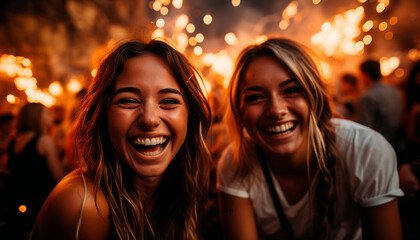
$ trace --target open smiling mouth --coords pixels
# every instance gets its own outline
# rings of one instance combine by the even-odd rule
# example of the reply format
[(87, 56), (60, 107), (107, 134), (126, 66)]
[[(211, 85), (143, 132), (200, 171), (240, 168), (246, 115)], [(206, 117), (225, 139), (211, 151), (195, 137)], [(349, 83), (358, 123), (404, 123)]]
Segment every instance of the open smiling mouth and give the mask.
[(145, 138), (140, 138), (140, 137), (132, 139), (131, 143), (134, 148), (140, 153), (147, 156), (155, 156), (159, 154), (163, 151), (167, 144), (167, 138), (162, 136), (163, 137)]
[(284, 123), (280, 125), (271, 126), (264, 128), (264, 132), (269, 135), (285, 135), (291, 132), (295, 129), (297, 125), (296, 123), (291, 121), (291, 122)]

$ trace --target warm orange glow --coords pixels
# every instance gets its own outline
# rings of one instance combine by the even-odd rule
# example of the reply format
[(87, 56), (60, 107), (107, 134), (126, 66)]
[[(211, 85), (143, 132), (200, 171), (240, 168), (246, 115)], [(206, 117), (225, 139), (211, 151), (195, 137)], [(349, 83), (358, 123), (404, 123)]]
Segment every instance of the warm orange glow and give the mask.
[(290, 25), (289, 24), (288, 20), (281, 20), (279, 24), (279, 28), (282, 30), (288, 29), (286, 28)]
[(58, 96), (62, 94), (63, 94), (63, 89), (60, 83), (56, 81), (55, 81), (50, 84), (48, 89), (50, 94), (52, 94), (54, 96)]
[(27, 207), (24, 205), (20, 205), (18, 208), (18, 209), (21, 213), (25, 213), (27, 211)]
[(212, 16), (210, 14), (206, 14), (203, 18), (203, 22), (207, 25), (211, 24), (212, 20), (213, 20)]
[(238, 7), (240, 5), (241, 1), (239, 0), (232, 0), (232, 4), (234, 7)]
[(173, 6), (177, 9), (178, 9), (182, 8), (183, 2), (183, 0), (173, 0), (172, 3)]
[(163, 29), (159, 28), (160, 29), (157, 29), (153, 32), (152, 37), (153, 38), (162, 38), (164, 37), (164, 33)]
[(399, 68), (394, 71), (396, 72), (394, 72), (396, 77), (399, 78), (403, 78), (405, 73), (404, 69), (400, 68)]
[(176, 19), (175, 24), (176, 28), (181, 29), (185, 28), (189, 21), (189, 19), (187, 15), (183, 14), (181, 15)]
[(391, 74), (399, 65), (400, 63), (400, 59), (397, 57), (389, 57), (391, 58), (382, 57), (380, 60), (381, 69), (381, 73), (385, 76), (387, 76)]
[(379, 3), (376, 8), (376, 10), (379, 14), (380, 13), (384, 11), (386, 6), (385, 5), (384, 3)]
[(260, 44), (267, 40), (269, 38), (265, 35), (261, 35), (263, 36), (259, 36), (255, 39), (254, 43), (255, 41), (255, 44)]
[(398, 22), (398, 18), (394, 16), (395, 17), (391, 17), (389, 21), (390, 25), (396, 25)]
[(75, 93), (81, 90), (83, 86), (82, 85), (76, 78), (74, 78), (70, 80), (67, 84), (67, 88), (71, 93)]
[(298, 8), (298, 3), (296, 1), (292, 1), (284, 10), (282, 14), (282, 17), (286, 19), (289, 19), (296, 15)]
[(359, 8), (348, 10), (343, 14), (339, 14), (335, 16), (333, 22), (326, 22), (321, 26), (321, 31), (315, 34), (311, 38), (311, 43), (320, 47), (323, 51), (325, 55), (330, 56), (341, 57), (345, 55), (355, 55), (359, 54), (363, 48), (363, 43), (356, 44), (354, 39), (360, 35), (359, 24), (361, 20), (364, 16), (364, 11), (363, 7), (357, 7)]
[(25, 58), (24, 60), (23, 58), (22, 64), (23, 66), (27, 67), (31, 65), (31, 61), (29, 59)]
[(195, 25), (191, 23), (189, 23), (186, 27), (187, 32), (189, 33), (193, 33), (195, 30)]
[(367, 32), (371, 30), (373, 26), (373, 21), (371, 20), (366, 21), (363, 25), (362, 28), (362, 30), (365, 32)]
[(227, 33), (224, 38), (226, 43), (233, 46), (233, 45), (237, 45), (238, 44), (238, 40), (235, 34), (231, 32), (229, 33)]
[(413, 48), (409, 50), (407, 56), (411, 61), (418, 61), (416, 60), (420, 59), (420, 51), (418, 49), (414, 48)]
[(17, 89), (20, 90), (25, 90), (29, 88), (34, 89), (38, 88), (37, 87), (37, 82), (36, 78), (30, 77), (31, 78), (25, 77), (18, 77), (14, 79), (15, 84)]
[(388, 26), (387, 22), (381, 22), (378, 27), (379, 30), (381, 31), (385, 31), (386, 30)]
[(43, 104), (48, 107), (50, 107), (55, 104), (56, 100), (56, 99), (49, 94), (45, 92), (40, 89), (34, 89), (36, 90), (29, 91), (25, 91), (26, 95), (27, 93), (27, 98), (28, 102), (39, 102)]
[(197, 33), (199, 34), (196, 34), (195, 38), (198, 43), (202, 43), (204, 40), (204, 35), (201, 33)]
[(12, 104), (16, 103), (16, 97), (14, 95), (10, 94), (9, 95), (8, 94), (6, 98), (7, 102), (10, 102), (8, 103)]
[(369, 45), (372, 41), (372, 36), (371, 35), (367, 35), (363, 37), (363, 42), (365, 45)]
[(188, 41), (190, 46), (195, 46), (197, 43), (196, 38), (194, 37), (190, 37)]
[(165, 5), (169, 5), (171, 1), (169, 0), (159, 0), (159, 1), (161, 4), (167, 6)]
[(390, 40), (393, 39), (393, 35), (394, 36), (392, 32), (388, 32), (386, 33), (385, 34), (385, 38), (386, 40)]
[(331, 23), (327, 22), (326, 21), (323, 25), (322, 23), (321, 29), (323, 32), (327, 32), (331, 30)]
[(159, 1), (155, 1), (152, 6), (153, 10), (157, 11), (161, 11), (160, 10), (162, 6), (162, 5)]
[(168, 8), (164, 6), (164, 8), (163, 6), (160, 10), (160, 13), (165, 16), (166, 15), (167, 15), (169, 11)]
[(156, 21), (156, 26), (160, 28), (163, 28), (165, 24), (165, 23), (164, 19), (160, 18)]
[(320, 3), (322, 1), (320, 0), (312, 0), (313, 4), (316, 5)]
[(211, 53), (207, 53), (206, 55), (205, 53), (202, 59), (203, 59), (203, 62), (205, 66), (209, 66), (212, 65), (216, 58), (216, 55)]
[(194, 49), (194, 53), (196, 56), (200, 56), (201, 55), (203, 51), (201, 47), (200, 46), (196, 46)]
[(97, 69), (96, 68), (91, 71), (91, 75), (93, 78), (96, 77), (97, 73)]

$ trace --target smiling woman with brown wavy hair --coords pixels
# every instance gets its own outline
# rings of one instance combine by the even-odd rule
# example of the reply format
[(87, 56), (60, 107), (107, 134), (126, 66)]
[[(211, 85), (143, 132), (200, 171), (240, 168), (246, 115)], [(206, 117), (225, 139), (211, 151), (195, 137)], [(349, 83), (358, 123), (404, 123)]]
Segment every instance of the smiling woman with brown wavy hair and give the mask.
[(83, 167), (69, 174), (54, 190), (45, 204), (38, 218), (32, 235), (33, 239), (198, 239), (198, 210), (207, 191), (210, 165), (210, 156), (204, 140), (209, 128), (210, 120), (210, 109), (199, 84), (198, 74), (182, 54), (163, 41), (154, 40), (149, 43), (129, 42), (122, 44), (103, 61), (83, 103), (76, 134), (77, 157), (82, 161)]

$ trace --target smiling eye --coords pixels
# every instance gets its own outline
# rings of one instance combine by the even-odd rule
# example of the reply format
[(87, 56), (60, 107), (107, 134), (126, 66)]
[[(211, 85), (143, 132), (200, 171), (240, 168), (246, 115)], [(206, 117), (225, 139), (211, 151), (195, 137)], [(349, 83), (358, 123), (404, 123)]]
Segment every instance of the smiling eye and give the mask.
[(264, 99), (263, 95), (257, 94), (253, 94), (251, 95), (245, 96), (244, 100), (246, 104), (247, 103), (251, 103), (256, 102), (259, 100)]
[(292, 86), (294, 87), (289, 87), (284, 90), (283, 95), (292, 95), (296, 94), (304, 92), (303, 91), (303, 89), (301, 87), (297, 86)]

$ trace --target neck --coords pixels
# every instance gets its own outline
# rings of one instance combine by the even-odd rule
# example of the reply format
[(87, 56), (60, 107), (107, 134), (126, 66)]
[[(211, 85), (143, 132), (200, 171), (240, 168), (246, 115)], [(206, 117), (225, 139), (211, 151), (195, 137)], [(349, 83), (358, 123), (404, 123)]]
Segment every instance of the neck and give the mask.
[(147, 212), (150, 213), (153, 208), (155, 200), (155, 193), (162, 179), (161, 175), (158, 177), (151, 178), (146, 179), (137, 177), (135, 177), (134, 181), (137, 191), (142, 197), (143, 198), (145, 207)]
[(275, 175), (299, 177), (308, 175), (308, 157), (309, 159), (309, 168), (312, 172), (316, 167), (316, 162), (311, 153), (310, 156), (307, 156), (306, 152), (304, 153), (293, 154), (287, 155), (280, 155), (265, 153), (265, 157), (272, 171)]

